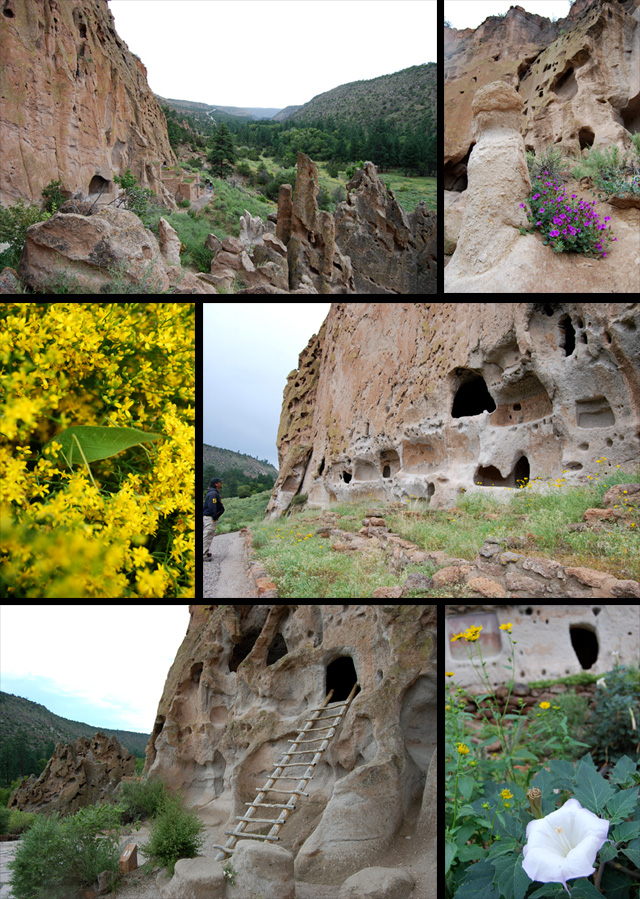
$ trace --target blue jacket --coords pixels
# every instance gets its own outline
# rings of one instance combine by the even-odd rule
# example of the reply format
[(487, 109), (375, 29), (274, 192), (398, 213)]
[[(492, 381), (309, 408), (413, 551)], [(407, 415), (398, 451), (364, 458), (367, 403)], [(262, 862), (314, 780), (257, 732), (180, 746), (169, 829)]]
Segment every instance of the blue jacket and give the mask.
[(225, 511), (224, 507), (221, 501), (221, 497), (219, 491), (215, 488), (209, 488), (205, 500), (203, 512), (203, 516), (210, 516), (216, 521)]

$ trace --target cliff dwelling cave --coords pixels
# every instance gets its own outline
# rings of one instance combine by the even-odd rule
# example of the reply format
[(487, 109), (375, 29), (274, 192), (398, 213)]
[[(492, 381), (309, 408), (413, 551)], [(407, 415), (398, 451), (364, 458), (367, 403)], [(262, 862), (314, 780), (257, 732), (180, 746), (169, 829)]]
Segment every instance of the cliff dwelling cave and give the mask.
[[(342, 702), (347, 699), (354, 685), (358, 679), (353, 660), (350, 656), (340, 656), (331, 662), (326, 669), (326, 685), (325, 696), (333, 689), (334, 693), (330, 702)], [(356, 695), (360, 692), (359, 686)]]
[(570, 625), (570, 632), (571, 643), (582, 668), (586, 670), (591, 669), (597, 660), (598, 656), (598, 641), (595, 632), (592, 628), (582, 625)]

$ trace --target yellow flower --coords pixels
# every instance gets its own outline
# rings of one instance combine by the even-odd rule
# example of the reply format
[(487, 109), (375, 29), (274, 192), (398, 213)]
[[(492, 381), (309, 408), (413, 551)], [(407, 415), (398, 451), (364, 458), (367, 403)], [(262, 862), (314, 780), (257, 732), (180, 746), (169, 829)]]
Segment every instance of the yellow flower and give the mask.
[(462, 755), (465, 755), (469, 753), (469, 749), (465, 744), (461, 743), (457, 743), (456, 745), (458, 753)]

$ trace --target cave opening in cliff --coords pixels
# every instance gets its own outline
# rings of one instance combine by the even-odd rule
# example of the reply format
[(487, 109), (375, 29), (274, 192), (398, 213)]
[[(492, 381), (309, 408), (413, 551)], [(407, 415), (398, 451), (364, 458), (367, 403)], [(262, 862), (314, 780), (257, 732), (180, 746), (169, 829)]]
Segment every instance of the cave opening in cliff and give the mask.
[(272, 665), (288, 653), (288, 648), (285, 639), (281, 633), (277, 633), (270, 645), (267, 654), (267, 666)]
[(342, 474), (342, 478), (344, 482), (344, 483), (349, 484), (352, 479), (352, 477), (351, 473), (347, 471), (343, 471)]
[(478, 374), (468, 373), (463, 382), (457, 389), (454, 399), (451, 414), (453, 418), (468, 417), (478, 415), (485, 411), (491, 413), (495, 411), (497, 405), (489, 392), (484, 378)]
[[(329, 695), (328, 694), (332, 688), (334, 692), (330, 702), (346, 701), (353, 687), (357, 682), (357, 674), (353, 660), (350, 656), (340, 656), (330, 663), (326, 669), (326, 686), (325, 695)], [(355, 695), (360, 692), (359, 686)]]
[(528, 484), (530, 475), (530, 464), (528, 459), (525, 455), (521, 455), (517, 460), (513, 468), (505, 478), (498, 468), (492, 465), (484, 466), (479, 466), (474, 477), (474, 484), (485, 487), (511, 487), (524, 488)]
[(249, 655), (261, 633), (261, 628), (250, 628), (239, 642), (234, 645), (231, 657), (229, 661), (229, 668), (230, 672), (235, 672), (243, 660)]
[(597, 660), (598, 656), (598, 642), (597, 637), (594, 631), (586, 626), (582, 625), (570, 625), (570, 632), (571, 643), (582, 668), (586, 670), (591, 669)]
[(578, 138), (581, 151), (592, 147), (595, 139), (595, 134), (589, 127), (582, 127), (578, 133)]
[(111, 182), (96, 173), (92, 178), (89, 184), (88, 194), (91, 196), (96, 195), (100, 196), (109, 189)]
[(626, 105), (617, 110), (622, 120), (622, 123), (626, 130), (632, 134), (640, 132), (640, 92), (629, 99)]
[(576, 334), (570, 316), (566, 315), (559, 320), (560, 340), (560, 346), (564, 350), (567, 357), (572, 355), (575, 349), (576, 343)]

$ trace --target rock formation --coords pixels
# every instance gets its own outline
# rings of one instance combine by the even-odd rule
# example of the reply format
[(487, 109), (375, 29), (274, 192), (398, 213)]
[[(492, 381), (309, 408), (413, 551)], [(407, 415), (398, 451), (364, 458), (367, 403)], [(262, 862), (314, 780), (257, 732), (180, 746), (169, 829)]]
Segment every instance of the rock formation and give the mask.
[(362, 293), (369, 294), (436, 293), (437, 247), (436, 217), (428, 211), (424, 201), (408, 216), (379, 178), (374, 165), (367, 161), (348, 183), (348, 200), (338, 205), (335, 214), (319, 209), (317, 202), (319, 186), (317, 165), (307, 156), (299, 151), (296, 183), (293, 198), (291, 185), (283, 184), (279, 189), (276, 235), (263, 233), (263, 222), (247, 213), (241, 219), (241, 238), (227, 238), (217, 251), (211, 265), (211, 280), (228, 291), (237, 279), (246, 287), (238, 293), (260, 293), (339, 294)]
[(61, 212), (28, 228), (20, 263), (20, 273), (26, 285), (35, 291), (50, 291), (59, 280), (67, 280), (90, 292), (106, 293), (115, 279), (145, 287), (146, 292), (216, 293), (215, 288), (206, 282), (207, 275), (196, 276), (180, 268), (179, 237), (164, 218), (160, 219), (160, 246), (154, 235), (132, 211), (110, 206), (101, 208), (91, 216)]
[(114, 175), (122, 175), (128, 166), (144, 187), (150, 187), (162, 198), (165, 194), (160, 176), (160, 165), (176, 162), (168, 138), (165, 117), (147, 83), (146, 69), (117, 34), (107, 0), (2, 0), (0, 12), (0, 44), (3, 53), (0, 74), (0, 204), (9, 205), (20, 199), (36, 203), (42, 201), (41, 190), (53, 179), (61, 179), (64, 194), (112, 200), (115, 194)]
[(408, 215), (378, 177), (375, 166), (367, 161), (362, 169), (357, 169), (353, 178), (347, 183), (348, 199), (336, 209), (336, 241), (351, 260), (357, 294), (423, 294), (436, 292), (437, 252), (437, 232), (434, 215), (427, 210), (426, 203), (420, 203), (414, 212)]
[(640, 305), (636, 303), (524, 303), (520, 304), (334, 303), (321, 331), (301, 354), (298, 369), (288, 376), (278, 436), (280, 474), (267, 511), (274, 517), (285, 511), (296, 493), (306, 493), (310, 504), (325, 507), (337, 501), (424, 498), (437, 507), (449, 507), (461, 490), (482, 492), (485, 487), (517, 487), (519, 481), (564, 477), (569, 484), (584, 483), (601, 469), (596, 460), (606, 457), (607, 465), (636, 466), (640, 448)]
[[(227, 841), (222, 831), (233, 829), (236, 815), (241, 815), (308, 716), (333, 688), (333, 701), (345, 700), (356, 681), (360, 688), (338, 732), (319, 763), (307, 792), (281, 831), (279, 844), (294, 853), (296, 878), (337, 885), (360, 868), (377, 863), (402, 825), (417, 821), (436, 739), (436, 607), (413, 605), (374, 606), (286, 605), (246, 605), (190, 606), (192, 621), (169, 673), (147, 750), (146, 773), (163, 777), (172, 788), (180, 789), (219, 830), (219, 844)], [(423, 839), (406, 845), (412, 859), (424, 858), (430, 849)], [(434, 802), (429, 798), (429, 815), (435, 815)]]
[[(519, 684), (515, 687), (520, 695), (529, 693), (526, 684), (540, 680), (540, 660), (544, 659), (545, 681), (588, 672), (602, 677), (616, 665), (636, 666), (640, 648), (640, 615), (637, 608), (633, 614), (629, 606), (610, 604), (591, 605), (574, 603), (566, 605), (559, 603), (523, 606), (513, 605), (446, 605), (446, 651), (447, 667), (456, 667), (455, 683), (472, 693), (485, 692), (461, 641), (452, 643), (450, 638), (474, 625), (482, 627), (479, 643), (486, 665), (487, 677), (495, 687), (508, 681), (509, 658), (514, 651)], [(505, 632), (499, 626), (510, 622), (513, 626), (512, 639), (517, 642), (514, 650)], [(540, 702), (539, 698), (525, 703), (530, 707)]]
[(473, 103), (475, 144), (468, 165), (468, 196), (456, 252), (445, 273), (445, 278), (451, 278), (459, 267), (469, 274), (477, 274), (485, 271), (510, 250), (516, 240), (520, 239), (520, 228), (528, 225), (525, 213), (520, 204), (529, 196), (531, 188), (523, 141), (519, 129), (522, 100), (516, 91), (504, 82), (496, 82), (476, 91)]
[(133, 776), (135, 769), (135, 757), (122, 746), (115, 737), (97, 733), (92, 738), (82, 737), (69, 744), (58, 743), (53, 755), (38, 778), (31, 774), (11, 795), (8, 807), (30, 812), (40, 811), (47, 814), (56, 811), (62, 814), (71, 814), (82, 808), (111, 798), (115, 789), (123, 777)]
[(554, 22), (513, 5), (504, 17), (490, 16), (478, 28), (461, 31), (445, 27), (445, 75), (444, 96), (445, 118), (445, 189), (464, 190), (468, 155), (473, 144), (472, 123), (472, 104), (476, 91), (495, 81), (505, 81), (517, 90), (523, 102), (521, 126), (526, 148), (538, 154), (552, 147), (561, 148), (566, 155), (577, 155), (584, 147), (615, 144), (622, 149), (631, 147), (630, 134), (640, 131), (640, 9), (635, 0), (576, 0), (566, 18)]
[[(605, 259), (595, 260), (580, 254), (556, 254), (551, 247), (543, 245), (541, 234), (526, 234), (522, 229), (528, 226), (525, 210), (531, 190), (523, 139), (518, 130), (518, 116), (523, 104), (519, 94), (505, 82), (496, 82), (478, 90), (473, 101), (475, 145), (468, 164), (468, 184), (456, 250), (444, 273), (445, 293), (552, 292), (636, 292), (640, 279), (640, 209), (628, 208), (615, 213), (614, 241)], [(604, 225), (601, 207), (597, 207)]]

